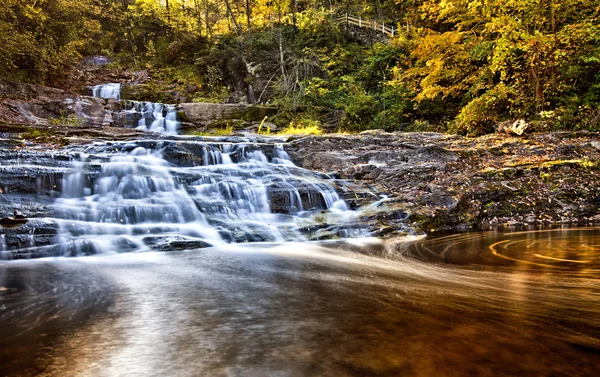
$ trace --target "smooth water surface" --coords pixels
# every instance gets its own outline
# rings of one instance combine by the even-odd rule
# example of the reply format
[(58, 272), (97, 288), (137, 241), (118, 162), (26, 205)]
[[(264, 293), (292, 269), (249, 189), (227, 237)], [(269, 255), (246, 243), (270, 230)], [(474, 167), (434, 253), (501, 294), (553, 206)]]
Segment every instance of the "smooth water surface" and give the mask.
[(461, 376), (596, 376), (600, 371), (600, 339), (599, 228), (538, 232), (465, 234), (384, 245), (374, 240), (358, 240), (332, 244), (300, 243), (236, 245), (174, 253), (146, 253), (0, 262), (0, 376)]

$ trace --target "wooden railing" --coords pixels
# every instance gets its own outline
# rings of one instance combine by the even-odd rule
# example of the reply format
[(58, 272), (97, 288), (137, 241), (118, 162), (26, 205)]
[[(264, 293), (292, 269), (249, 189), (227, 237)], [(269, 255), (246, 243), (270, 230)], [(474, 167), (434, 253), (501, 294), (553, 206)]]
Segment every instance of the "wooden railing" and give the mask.
[(368, 20), (361, 17), (356, 17), (346, 13), (347, 14), (336, 17), (336, 21), (348, 25), (352, 25), (357, 26), (362, 28), (371, 29), (382, 33), (388, 35), (386, 36), (394, 37), (397, 31), (393, 26), (388, 26), (383, 23), (378, 22), (374, 20)]

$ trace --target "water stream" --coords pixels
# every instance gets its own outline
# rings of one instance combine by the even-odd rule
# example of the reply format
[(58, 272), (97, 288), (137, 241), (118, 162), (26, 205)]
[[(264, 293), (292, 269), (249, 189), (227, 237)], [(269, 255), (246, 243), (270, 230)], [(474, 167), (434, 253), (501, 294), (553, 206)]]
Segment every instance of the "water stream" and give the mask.
[[(180, 123), (177, 119), (176, 106), (144, 101), (127, 100), (123, 102), (125, 110), (125, 117), (131, 122), (136, 123), (135, 128), (142, 130), (168, 134), (177, 134), (179, 129)], [(92, 96), (101, 98), (121, 100), (121, 83), (110, 83), (98, 85), (92, 87)]]
[[(337, 244), (302, 243), (234, 245), (172, 253), (132, 253), (109, 256), (0, 263), (0, 363), (6, 376), (375, 376), (597, 376), (600, 366), (600, 292), (598, 288), (598, 228), (547, 232), (470, 234), (385, 245), (374, 240), (359, 240)], [(494, 256), (493, 249), (499, 244), (531, 245), (526, 256), (509, 260)], [(453, 258), (480, 258), (477, 263), (423, 259), (424, 250), (439, 255), (452, 248)], [(557, 244), (569, 245), (554, 266), (530, 264), (534, 254), (557, 259)]]
[(48, 256), (72, 256), (157, 250), (162, 251), (223, 245), (229, 243), (301, 241), (366, 236), (369, 231), (360, 221), (360, 213), (349, 209), (333, 187), (334, 182), (329, 176), (295, 166), (280, 143), (236, 139), (231, 141), (193, 140), (174, 141), (157, 139), (114, 143), (96, 143), (89, 146), (70, 148), (71, 166), (60, 181), (61, 193), (52, 205), (52, 216), (43, 221), (57, 225), (57, 235), (53, 242), (37, 242), (33, 228), (18, 248), (2, 251), (2, 259)]
[(111, 83), (98, 85), (92, 87), (92, 96), (107, 99), (111, 98), (115, 99), (120, 100), (121, 83)]
[[(600, 228), (586, 228), (456, 234), (436, 237), (408, 237), (384, 241), (368, 237), (374, 229), (364, 216), (369, 210), (348, 205), (343, 181), (294, 165), (283, 141), (275, 138), (189, 138), (165, 134), (176, 133), (168, 105), (135, 103), (147, 130), (160, 131), (135, 141), (69, 146), (59, 153), (14, 167), (28, 170), (57, 168), (49, 182), (37, 182), (39, 196), (48, 185), (56, 196), (46, 217), (36, 219), (38, 226), (22, 234), (6, 232), (0, 237), (0, 376), (144, 376), (565, 376), (598, 376), (600, 372)], [(120, 99), (116, 84), (93, 89), (98, 96)], [(374, 198), (374, 208), (386, 198)]]

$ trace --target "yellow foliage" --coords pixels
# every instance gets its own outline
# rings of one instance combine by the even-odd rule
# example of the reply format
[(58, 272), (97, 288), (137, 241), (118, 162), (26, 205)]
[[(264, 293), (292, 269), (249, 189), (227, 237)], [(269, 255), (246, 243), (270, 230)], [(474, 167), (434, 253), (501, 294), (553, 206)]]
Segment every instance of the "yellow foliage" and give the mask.
[(321, 135), (323, 132), (320, 127), (319, 122), (315, 121), (296, 122), (292, 121), (288, 127), (281, 131), (281, 134), (290, 135)]
[(224, 128), (218, 128), (212, 129), (207, 132), (197, 131), (193, 131), (189, 133), (190, 135), (197, 136), (227, 136), (232, 134), (233, 132), (233, 126), (229, 125), (228, 125)]

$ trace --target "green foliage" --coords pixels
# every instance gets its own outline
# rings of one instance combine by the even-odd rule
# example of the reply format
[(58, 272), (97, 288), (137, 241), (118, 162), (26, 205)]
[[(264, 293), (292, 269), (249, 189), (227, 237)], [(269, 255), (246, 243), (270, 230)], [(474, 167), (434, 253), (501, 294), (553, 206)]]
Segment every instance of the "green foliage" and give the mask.
[(58, 83), (68, 69), (84, 54), (89, 53), (99, 47), (96, 40), (101, 31), (98, 17), (100, 10), (96, 0), (45, 0), (35, 1), (7, 0), (0, 3), (0, 75), (18, 80), (39, 83)]
[(49, 131), (43, 129), (35, 128), (31, 128), (24, 132), (19, 136), (23, 139), (33, 141), (37, 143), (50, 143), (62, 145), (68, 145), (69, 141), (66, 139), (58, 136)]
[(558, 123), (571, 122), (571, 127), (582, 120), (577, 117), (586, 106), (598, 107), (598, 83), (600, 68), (598, 57), (599, 30), (597, 2), (586, 0), (576, 0), (540, 2), (531, 0), (499, 1), (463, 1), (441, 2), (432, 0), (423, 2), (420, 9), (428, 27), (416, 31), (412, 37), (414, 45), (410, 52), (415, 62), (407, 69), (396, 71), (396, 80), (406, 83), (416, 94), (417, 106), (428, 100), (446, 108), (440, 115), (446, 119), (455, 119), (452, 130), (470, 134), (480, 134), (491, 130), (491, 125), (502, 119), (517, 118), (538, 119), (541, 112), (554, 111), (562, 117)]
[(49, 118), (49, 124), (55, 126), (78, 127), (82, 127), (85, 123), (85, 119), (80, 118), (74, 114), (65, 114), (61, 109), (59, 118)]
[[(0, 4), (0, 75), (18, 80), (56, 85), (84, 54), (111, 54), (122, 68), (148, 69), (153, 80), (143, 86), (138, 98), (163, 102), (191, 101), (214, 102), (244, 100), (278, 105), (281, 112), (269, 120), (283, 127), (303, 119), (318, 122), (322, 129), (362, 130), (374, 128), (389, 130), (441, 130), (473, 135), (492, 131), (495, 124), (506, 119), (522, 118), (550, 129), (600, 129), (600, 8), (596, 0), (453, 0), (449, 1), (431, 0), (334, 0), (327, 2), (249, 0), (245, 2), (206, 0), (105, 0), (6, 0)], [(346, 33), (346, 28), (335, 21), (330, 11), (377, 19), (396, 26), (397, 35), (386, 43), (366, 44)]]

